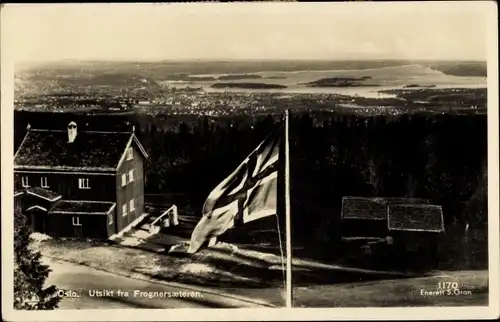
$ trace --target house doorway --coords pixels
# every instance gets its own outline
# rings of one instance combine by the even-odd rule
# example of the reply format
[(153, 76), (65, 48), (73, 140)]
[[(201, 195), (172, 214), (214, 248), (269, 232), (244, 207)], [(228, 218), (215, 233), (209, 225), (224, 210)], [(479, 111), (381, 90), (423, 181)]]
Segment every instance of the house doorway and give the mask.
[(28, 208), (26, 212), (28, 221), (28, 224), (34, 232), (45, 233), (46, 233), (47, 223), (47, 214), (46, 210), (42, 208), (37, 206), (33, 206), (33, 207)]

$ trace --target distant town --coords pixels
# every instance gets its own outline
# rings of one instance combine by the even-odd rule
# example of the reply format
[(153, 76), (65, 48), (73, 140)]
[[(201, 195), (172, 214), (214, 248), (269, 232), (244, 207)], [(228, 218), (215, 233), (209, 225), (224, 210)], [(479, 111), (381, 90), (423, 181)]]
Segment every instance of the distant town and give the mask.
[[(159, 114), (172, 115), (229, 116), (249, 113), (253, 115), (278, 113), (288, 108), (304, 111), (320, 111), (347, 110), (358, 113), (381, 114), (409, 112), (423, 109), (433, 110), (433, 108), (447, 112), (468, 110), (477, 113), (486, 112), (486, 89), (432, 89), (426, 88), (394, 91), (394, 98), (373, 98), (323, 93), (292, 93), (288, 94), (256, 91), (228, 92), (208, 92), (201, 88), (186, 88), (147, 86), (122, 88), (118, 90), (105, 86), (90, 86), (83, 91), (81, 87), (76, 88), (60, 87), (55, 84), (49, 88), (43, 88), (47, 92), (38, 93), (33, 88), (20, 86), (16, 90), (15, 109), (22, 111), (51, 112), (73, 112), (117, 114), (142, 113), (154, 116)], [(426, 96), (437, 93), (445, 94), (447, 102), (444, 108), (440, 101), (434, 102), (425, 101)]]
[[(352, 114), (362, 113), (371, 115), (411, 113), (425, 111), (435, 113), (486, 113), (486, 89), (483, 64), (465, 63), (451, 70), (448, 63), (429, 66), (422, 63), (417, 64), (386, 62), (378, 69), (379, 62), (357, 62), (338, 66), (333, 62), (320, 67), (326, 70), (289, 72), (290, 66), (277, 63), (267, 68), (276, 72), (257, 71), (256, 66), (248, 65), (245, 73), (234, 73), (240, 65), (216, 63), (199, 65), (167, 64), (157, 63), (143, 64), (81, 63), (21, 69), (15, 73), (15, 110), (39, 112), (101, 114), (114, 114), (179, 115), (220, 116), (277, 114), (288, 108), (297, 111), (334, 111)], [(354, 69), (359, 65), (364, 69), (340, 72), (328, 72), (329, 68), (347, 69), (351, 64)]]

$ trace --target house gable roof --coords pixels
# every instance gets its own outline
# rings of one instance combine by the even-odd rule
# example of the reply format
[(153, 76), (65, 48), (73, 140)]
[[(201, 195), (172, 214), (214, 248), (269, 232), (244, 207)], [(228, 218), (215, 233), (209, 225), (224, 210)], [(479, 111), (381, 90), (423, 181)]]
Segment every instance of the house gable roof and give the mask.
[(32, 195), (39, 198), (52, 202), (56, 201), (60, 199), (61, 199), (62, 195), (47, 189), (42, 188), (38, 187), (32, 187), (25, 190), (28, 195)]
[(15, 155), (14, 162), (14, 169), (47, 169), (65, 171), (73, 170), (108, 171), (115, 171), (120, 160), (125, 153), (127, 147), (131, 141), (136, 143), (144, 157), (147, 158), (147, 155), (142, 147), (133, 133), (129, 132), (115, 132), (85, 131), (79, 132), (73, 143), (68, 143), (68, 135), (67, 131), (55, 130), (29, 129), (21, 145)]
[(112, 202), (92, 201), (70, 200), (61, 200), (53, 207), (49, 210), (49, 214), (74, 214), (93, 215), (91, 214), (99, 215), (108, 214), (117, 204)]
[(120, 159), (116, 167), (118, 170), (124, 161), (125, 161), (127, 153), (126, 153), (129, 147), (132, 147), (130, 146), (135, 145), (141, 153), (146, 160), (149, 157), (143, 146), (142, 146), (137, 138), (134, 133), (134, 135), (131, 136), (125, 148), (125, 150)]

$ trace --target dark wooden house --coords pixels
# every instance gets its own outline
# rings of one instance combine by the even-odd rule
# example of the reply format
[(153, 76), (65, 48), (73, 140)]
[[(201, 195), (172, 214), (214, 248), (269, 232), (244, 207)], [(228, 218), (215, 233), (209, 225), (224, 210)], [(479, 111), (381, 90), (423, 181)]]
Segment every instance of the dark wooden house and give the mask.
[(144, 162), (149, 157), (133, 132), (78, 131), (77, 123), (72, 122), (63, 130), (29, 129), (14, 157), (15, 204), (21, 207), (33, 229), (55, 237), (74, 237), (106, 239), (130, 226), (142, 216), (144, 211)]

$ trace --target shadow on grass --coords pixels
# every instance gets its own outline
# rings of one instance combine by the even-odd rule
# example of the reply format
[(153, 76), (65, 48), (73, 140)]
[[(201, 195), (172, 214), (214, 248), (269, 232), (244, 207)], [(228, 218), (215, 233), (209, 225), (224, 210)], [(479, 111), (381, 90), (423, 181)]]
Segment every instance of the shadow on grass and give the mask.
[[(198, 285), (225, 287), (260, 288), (264, 288), (282, 286), (284, 278), (283, 271), (268, 268), (274, 264), (266, 260), (247, 255), (237, 252), (234, 253), (229, 250), (213, 248), (202, 250), (196, 254), (176, 253), (166, 254), (160, 261), (162, 265), (172, 265), (172, 259), (177, 259), (174, 264), (183, 264), (196, 263), (205, 264), (216, 269), (214, 272), (202, 273), (199, 274), (193, 273), (188, 274), (179, 272), (167, 277)], [(165, 278), (160, 272), (156, 278)]]
[(452, 271), (488, 269), (487, 226), (472, 226), (467, 230), (463, 224), (457, 223), (446, 226), (446, 233), (438, 235), (432, 242), (426, 240), (425, 244), (419, 245), (423, 240), (415, 242), (401, 240), (402, 235), (394, 239), (395, 244), (382, 246), (367, 255), (363, 249), (364, 240), (345, 242), (339, 239), (320, 242), (314, 239), (294, 239), (293, 257), (341, 265), (380, 270), (395, 270), (403, 272), (413, 272), (419, 274), (423, 274), (432, 270), (443, 270)]
[[(215, 268), (217, 273), (211, 274), (199, 273), (169, 273), (167, 277), (159, 273), (153, 277), (201, 285), (210, 286), (252, 288), (262, 288), (283, 286), (284, 275), (281, 269), (281, 253), (279, 245), (279, 236), (276, 230), (265, 229), (266, 225), (257, 225), (251, 229), (242, 230), (236, 227), (221, 238), (224, 242), (238, 245), (239, 249), (234, 252), (230, 249), (213, 247), (202, 249), (195, 254), (187, 254), (183, 252), (167, 253), (171, 246), (178, 244), (179, 238), (189, 239), (192, 227), (171, 227), (165, 230), (168, 234), (162, 232), (147, 239), (147, 243), (164, 248), (164, 258), (160, 260), (162, 266), (166, 267), (174, 265), (178, 266), (190, 263), (203, 263)], [(293, 278), (294, 284), (299, 286), (344, 283), (401, 278), (401, 276), (382, 273), (336, 268), (301, 267), (294, 264), (293, 269)], [(376, 263), (376, 258), (371, 260)], [(275, 269), (270, 269), (272, 265)]]

